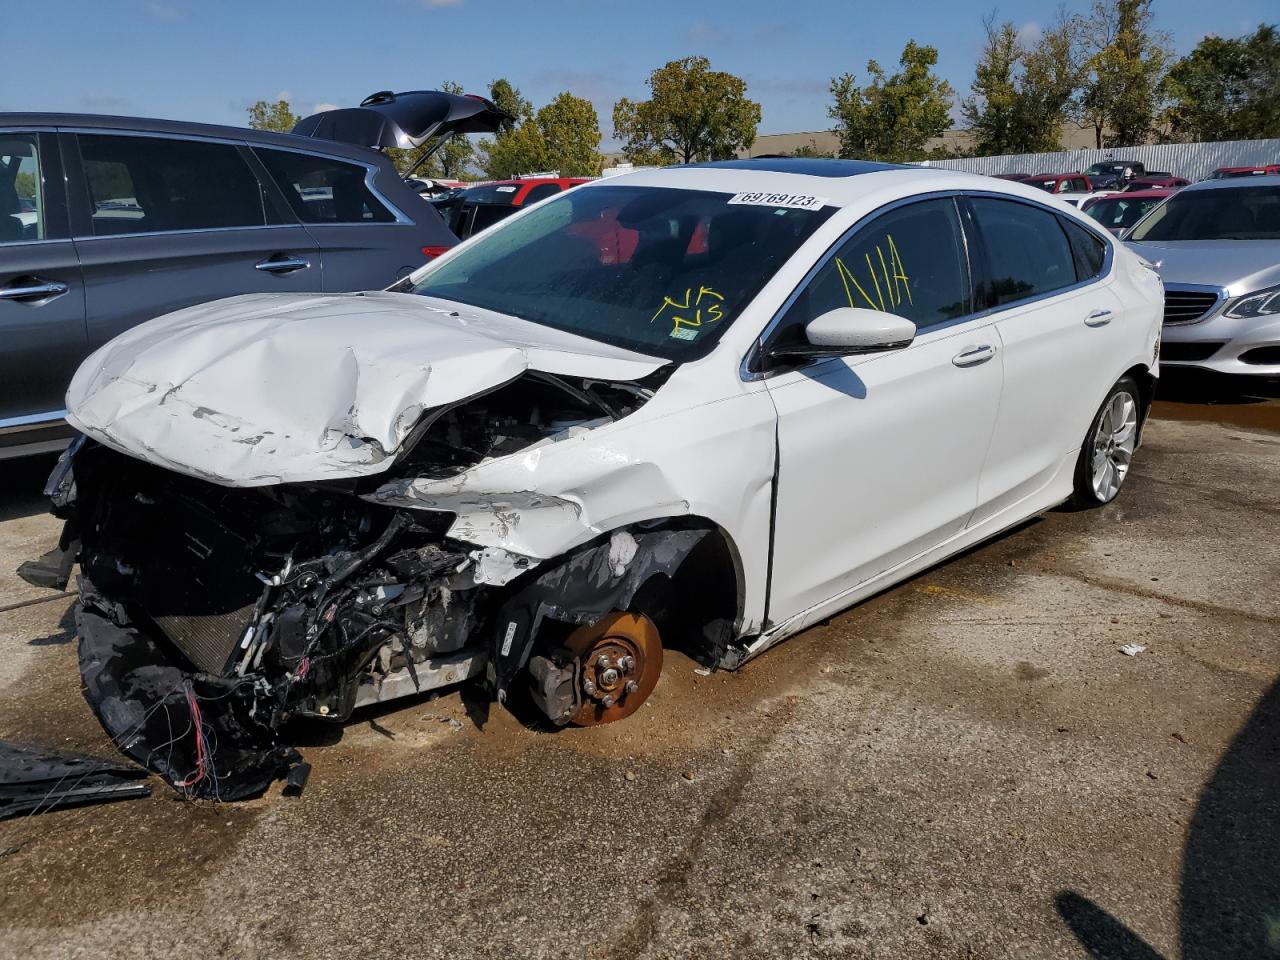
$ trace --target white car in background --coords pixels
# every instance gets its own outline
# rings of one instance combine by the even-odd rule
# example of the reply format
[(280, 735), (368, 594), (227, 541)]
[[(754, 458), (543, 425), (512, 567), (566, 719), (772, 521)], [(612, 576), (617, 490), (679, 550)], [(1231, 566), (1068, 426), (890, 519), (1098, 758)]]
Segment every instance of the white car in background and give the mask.
[(1091, 507), (1113, 500), (1125, 480), (1153, 392), (1163, 297), (1157, 276), (1095, 223), (1030, 187), (964, 173), (834, 160), (761, 158), (652, 170), (589, 183), (523, 211), (443, 255), (388, 292), (336, 295), (251, 295), (182, 310), (128, 331), (86, 360), (66, 397), (70, 422), (84, 434), (49, 481), (57, 511), (71, 523), (65, 541), (81, 565), (81, 660), (86, 697), (128, 752), (189, 793), (233, 798), (257, 791), (296, 760), (277, 730), (293, 714), (344, 720), (354, 708), (482, 675), (499, 701), (518, 685), (551, 724), (608, 722), (631, 714), (658, 683), (663, 642), (679, 644), (710, 667), (733, 668), (807, 626), (1064, 501)]

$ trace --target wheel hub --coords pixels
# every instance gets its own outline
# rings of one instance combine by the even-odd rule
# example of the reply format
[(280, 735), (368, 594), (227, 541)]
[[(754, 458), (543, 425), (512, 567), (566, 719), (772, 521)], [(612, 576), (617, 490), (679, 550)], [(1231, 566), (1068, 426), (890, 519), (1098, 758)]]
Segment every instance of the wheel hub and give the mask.
[(656, 685), (661, 670), (662, 648), (656, 627), (646, 616), (629, 613), (612, 613), (594, 624), (577, 630), (569, 639), (567, 646), (578, 657), (581, 706), (571, 719), (572, 723), (582, 726), (612, 722), (629, 715), (639, 707)]

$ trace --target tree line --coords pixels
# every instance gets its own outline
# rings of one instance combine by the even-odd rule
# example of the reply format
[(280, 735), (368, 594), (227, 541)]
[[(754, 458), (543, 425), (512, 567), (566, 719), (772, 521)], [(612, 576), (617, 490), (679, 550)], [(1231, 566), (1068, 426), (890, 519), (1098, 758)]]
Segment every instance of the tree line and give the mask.
[[(961, 98), (936, 72), (937, 48), (908, 40), (892, 72), (870, 59), (863, 78), (849, 72), (831, 79), (829, 113), (839, 145), (835, 157), (898, 162), (957, 156), (1045, 152), (1061, 149), (1062, 130), (1070, 124), (1092, 128), (1097, 148), (1155, 141), (1189, 142), (1280, 137), (1280, 31), (1266, 23), (1241, 38), (1204, 37), (1188, 55), (1175, 59), (1168, 35), (1155, 25), (1151, 0), (1095, 0), (1085, 14), (1060, 13), (1053, 25), (1025, 37), (1011, 21), (997, 22), (994, 13), (984, 21), (985, 39), (968, 96)], [(707, 57), (693, 56), (667, 62), (648, 77), (648, 100), (621, 99), (613, 106), (613, 134), (630, 162), (657, 165), (731, 158), (753, 144), (762, 113), (741, 77), (712, 69)], [(554, 169), (564, 176), (597, 176), (602, 168), (600, 120), (591, 102), (565, 90), (538, 109), (508, 80), (500, 77), (488, 86), (489, 99), (514, 118), (489, 139), (454, 136), (420, 168), (420, 175), (449, 179), (469, 178), (477, 169), (489, 180)], [(251, 128), (288, 131), (298, 120), (287, 101), (260, 101), (249, 108)], [(966, 148), (930, 146), (952, 127), (957, 109), (972, 140)], [(418, 150), (393, 150), (396, 165), (404, 172), (421, 157)], [(794, 151), (797, 155), (828, 156), (811, 144)], [(461, 94), (461, 86), (447, 81), (440, 89)]]

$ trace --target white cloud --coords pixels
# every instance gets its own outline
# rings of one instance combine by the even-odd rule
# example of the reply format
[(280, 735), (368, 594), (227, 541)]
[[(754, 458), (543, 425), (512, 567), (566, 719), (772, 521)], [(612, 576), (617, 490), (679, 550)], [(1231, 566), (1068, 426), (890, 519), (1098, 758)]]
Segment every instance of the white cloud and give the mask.
[(279, 90), (274, 98), (277, 100), (291, 101), (292, 97), (292, 94), (290, 90), (286, 89)]
[(171, 20), (181, 18), (183, 14), (182, 10), (179, 6), (157, 0), (151, 0), (143, 4), (143, 9), (152, 16), (162, 19), (167, 19)]
[(1043, 27), (1038, 23), (1033, 21), (1025, 24), (1018, 29), (1017, 34), (1017, 39), (1019, 43), (1025, 46), (1030, 46), (1036, 44), (1040, 39), (1043, 34)]
[(320, 113), (329, 111), (339, 109), (338, 105), (330, 103), (316, 103), (313, 109), (313, 113)]

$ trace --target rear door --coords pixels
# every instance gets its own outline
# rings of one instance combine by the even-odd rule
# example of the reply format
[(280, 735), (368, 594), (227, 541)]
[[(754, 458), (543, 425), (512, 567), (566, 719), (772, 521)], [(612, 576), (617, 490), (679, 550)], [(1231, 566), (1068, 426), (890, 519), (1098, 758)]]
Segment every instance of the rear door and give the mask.
[(64, 134), (63, 153), (71, 159), (68, 168), (73, 230), (85, 281), (89, 347), (96, 347), (136, 324), (186, 306), (240, 294), (268, 292), (293, 293), (322, 290), (319, 249), (310, 235), (278, 206), (253, 171), (244, 146), (232, 142), (115, 132)]
[(1122, 305), (1105, 279), (1111, 265), (1109, 245), (1069, 217), (1029, 201), (976, 195), (968, 200), (976, 228), (974, 247), (984, 280), (980, 294), (991, 310), (1003, 349), (1004, 388), (991, 446), (979, 485), (975, 523), (1006, 510), (1043, 489), (1078, 452), (1091, 418), (1107, 389), (1114, 371), (1106, 359), (1112, 355), (1123, 323), (1114, 323)]
[(825, 360), (768, 374), (767, 384), (778, 413), (778, 463), (769, 621), (781, 623), (921, 555), (961, 532), (976, 506), (979, 477), (999, 405), (1003, 371), (993, 319), (973, 313), (966, 248), (953, 197), (917, 201), (880, 214), (852, 232), (798, 292), (768, 344), (802, 335), (805, 322), (837, 307), (870, 307), (902, 315), (917, 324), (916, 340), (904, 350)]
[(61, 427), (66, 387), (86, 351), (84, 288), (74, 246), (69, 236), (65, 197), (56, 137), (52, 132), (0, 130), (0, 457), (4, 447), (43, 440), (46, 425)]
[[(321, 250), (324, 291), (355, 291), (384, 288), (421, 266), (437, 247), (424, 248), (424, 244), (453, 242), (443, 229), (432, 231), (418, 225), (374, 188), (379, 166), (346, 159), (255, 145), (252, 151), (284, 197), (294, 216), (302, 222)], [(410, 198), (422, 220), (441, 226), (435, 212), (417, 196)]]

